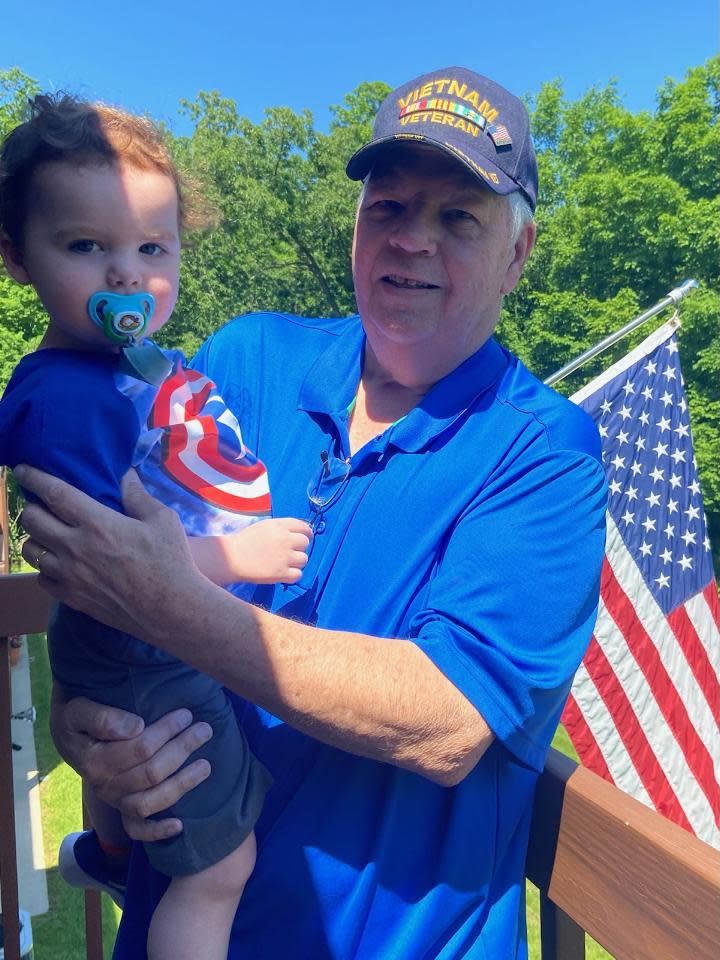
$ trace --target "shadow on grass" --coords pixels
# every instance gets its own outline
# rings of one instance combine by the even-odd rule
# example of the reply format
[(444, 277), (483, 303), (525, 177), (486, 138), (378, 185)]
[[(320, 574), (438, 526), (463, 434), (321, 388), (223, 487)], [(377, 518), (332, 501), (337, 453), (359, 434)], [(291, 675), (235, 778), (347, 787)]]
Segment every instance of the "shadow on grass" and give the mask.
[[(56, 866), (47, 870), (48, 895), (50, 907), (48, 914), (32, 917), (34, 960), (85, 960), (86, 955), (85, 940), (84, 900), (82, 891), (68, 886), (61, 878)], [(102, 896), (104, 958), (110, 960), (119, 918), (119, 911), (109, 898)]]

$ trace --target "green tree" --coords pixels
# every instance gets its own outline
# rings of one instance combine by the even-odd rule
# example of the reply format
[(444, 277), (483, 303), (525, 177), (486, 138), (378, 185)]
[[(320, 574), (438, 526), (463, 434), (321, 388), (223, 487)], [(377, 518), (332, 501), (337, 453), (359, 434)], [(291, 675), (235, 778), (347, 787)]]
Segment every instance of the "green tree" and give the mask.
[[(9, 277), (2, 264), (0, 264), (0, 391), (4, 388), (14, 367), (23, 355), (35, 347), (44, 325), (42, 309), (33, 291), (29, 288), (20, 286)], [(0, 141), (24, 119), (28, 100), (39, 91), (34, 81), (17, 68), (5, 71), (0, 71)]]
[[(695, 277), (701, 285), (681, 306), (680, 350), (692, 419), (694, 439), (717, 566), (720, 555), (720, 353), (718, 264), (720, 260), (720, 57), (690, 71), (683, 82), (667, 82), (658, 94), (656, 112), (632, 114), (622, 104), (614, 85), (590, 91), (578, 101), (566, 101), (558, 81), (543, 86), (530, 106), (541, 180), (538, 244), (518, 290), (506, 301), (499, 334), (539, 376), (546, 376), (650, 306), (686, 278)], [(648, 334), (644, 327), (557, 387), (570, 393)]]
[[(38, 300), (31, 288), (20, 286), (11, 279), (0, 261), (0, 395), (4, 389), (15, 366), (24, 355), (35, 348), (44, 326), (43, 312)], [(25, 116), (28, 100), (38, 92), (38, 85), (17, 67), (6, 71), (0, 71), (0, 142)], [(20, 559), (17, 520), (21, 505), (19, 493), (11, 476), (8, 483), (8, 507), (11, 520), (10, 539), (10, 550), (11, 562), (18, 564)]]
[(205, 190), (222, 214), (219, 229), (195, 239), (185, 258), (181, 297), (172, 323), (164, 334), (168, 342), (180, 340), (186, 349), (195, 346), (223, 320), (237, 313), (266, 308), (317, 315), (345, 315), (354, 309), (349, 253), (358, 187), (343, 174), (348, 157), (367, 139), (375, 111), (390, 88), (378, 83), (363, 83), (335, 109), (328, 135), (316, 132), (309, 110), (298, 114), (287, 108), (269, 108), (263, 121), (257, 125), (238, 115), (235, 103), (215, 93), (201, 93), (196, 101), (183, 106), (195, 124), (191, 137), (175, 139), (173, 146), (179, 164), (203, 181)]

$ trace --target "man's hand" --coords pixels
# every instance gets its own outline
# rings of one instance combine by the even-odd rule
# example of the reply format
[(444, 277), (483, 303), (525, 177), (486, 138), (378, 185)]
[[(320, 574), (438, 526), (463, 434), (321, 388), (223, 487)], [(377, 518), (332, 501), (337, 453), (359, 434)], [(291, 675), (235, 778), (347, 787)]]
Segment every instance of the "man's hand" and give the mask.
[[(210, 585), (192, 561), (185, 534), (177, 514), (154, 499), (145, 490), (133, 470), (123, 480), (125, 516), (99, 503), (65, 482), (31, 467), (19, 466), (14, 472), (19, 482), (40, 499), (25, 505), (21, 521), (29, 536), (23, 546), (23, 557), (40, 571), (39, 582), (52, 596), (104, 623), (151, 643), (180, 628), (182, 617), (176, 598), (183, 597), (187, 605), (192, 605), (194, 592)], [(165, 618), (157, 614), (162, 600), (168, 601)], [(177, 614), (178, 624), (169, 624), (169, 613)]]
[(120, 810), (126, 831), (134, 840), (151, 841), (168, 838), (182, 832), (182, 822), (176, 818), (148, 820), (149, 816), (166, 809), (209, 775), (211, 767), (204, 758), (182, 767), (190, 755), (212, 736), (211, 728), (205, 723), (193, 723), (189, 710), (179, 709), (146, 727), (139, 716), (81, 698), (64, 701), (54, 686), (51, 709), (51, 732), (59, 752), (104, 801)]

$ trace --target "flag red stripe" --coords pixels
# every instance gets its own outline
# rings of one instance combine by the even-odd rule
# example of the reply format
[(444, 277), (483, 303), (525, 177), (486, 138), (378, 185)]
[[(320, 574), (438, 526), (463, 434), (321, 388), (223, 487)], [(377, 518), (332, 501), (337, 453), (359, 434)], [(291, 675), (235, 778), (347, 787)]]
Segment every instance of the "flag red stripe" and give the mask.
[(695, 833), (672, 787), (665, 775), (639, 722), (631, 704), (599, 643), (593, 637), (584, 661), (585, 666), (614, 722), (619, 735), (648, 794), (655, 809), (690, 832)]
[(561, 718), (563, 724), (583, 765), (614, 785), (615, 782), (609, 769), (595, 737), (573, 695), (570, 694)]
[(603, 567), (601, 591), (608, 612), (622, 634), (630, 651), (640, 667), (654, 695), (656, 702), (686, 759), (687, 764), (714, 811), (720, 809), (720, 788), (716, 780), (712, 758), (705, 744), (693, 725), (686, 708), (663, 664), (657, 649), (637, 615), (635, 608), (618, 582), (610, 563), (606, 562)]
[(705, 696), (716, 724), (720, 725), (720, 682), (706, 651), (684, 606), (681, 605), (669, 614), (667, 620), (685, 656), (689, 666), (698, 684)]

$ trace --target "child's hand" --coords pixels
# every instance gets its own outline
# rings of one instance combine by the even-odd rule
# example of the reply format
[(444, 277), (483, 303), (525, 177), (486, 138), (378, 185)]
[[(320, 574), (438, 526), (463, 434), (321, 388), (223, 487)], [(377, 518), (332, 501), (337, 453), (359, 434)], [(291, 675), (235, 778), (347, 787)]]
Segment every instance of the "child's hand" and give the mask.
[(241, 531), (222, 538), (226, 546), (229, 565), (233, 573), (232, 581), (245, 581), (258, 584), (271, 583), (297, 583), (308, 560), (307, 552), (312, 534), (312, 528), (303, 521), (293, 518), (274, 518), (260, 521)]

